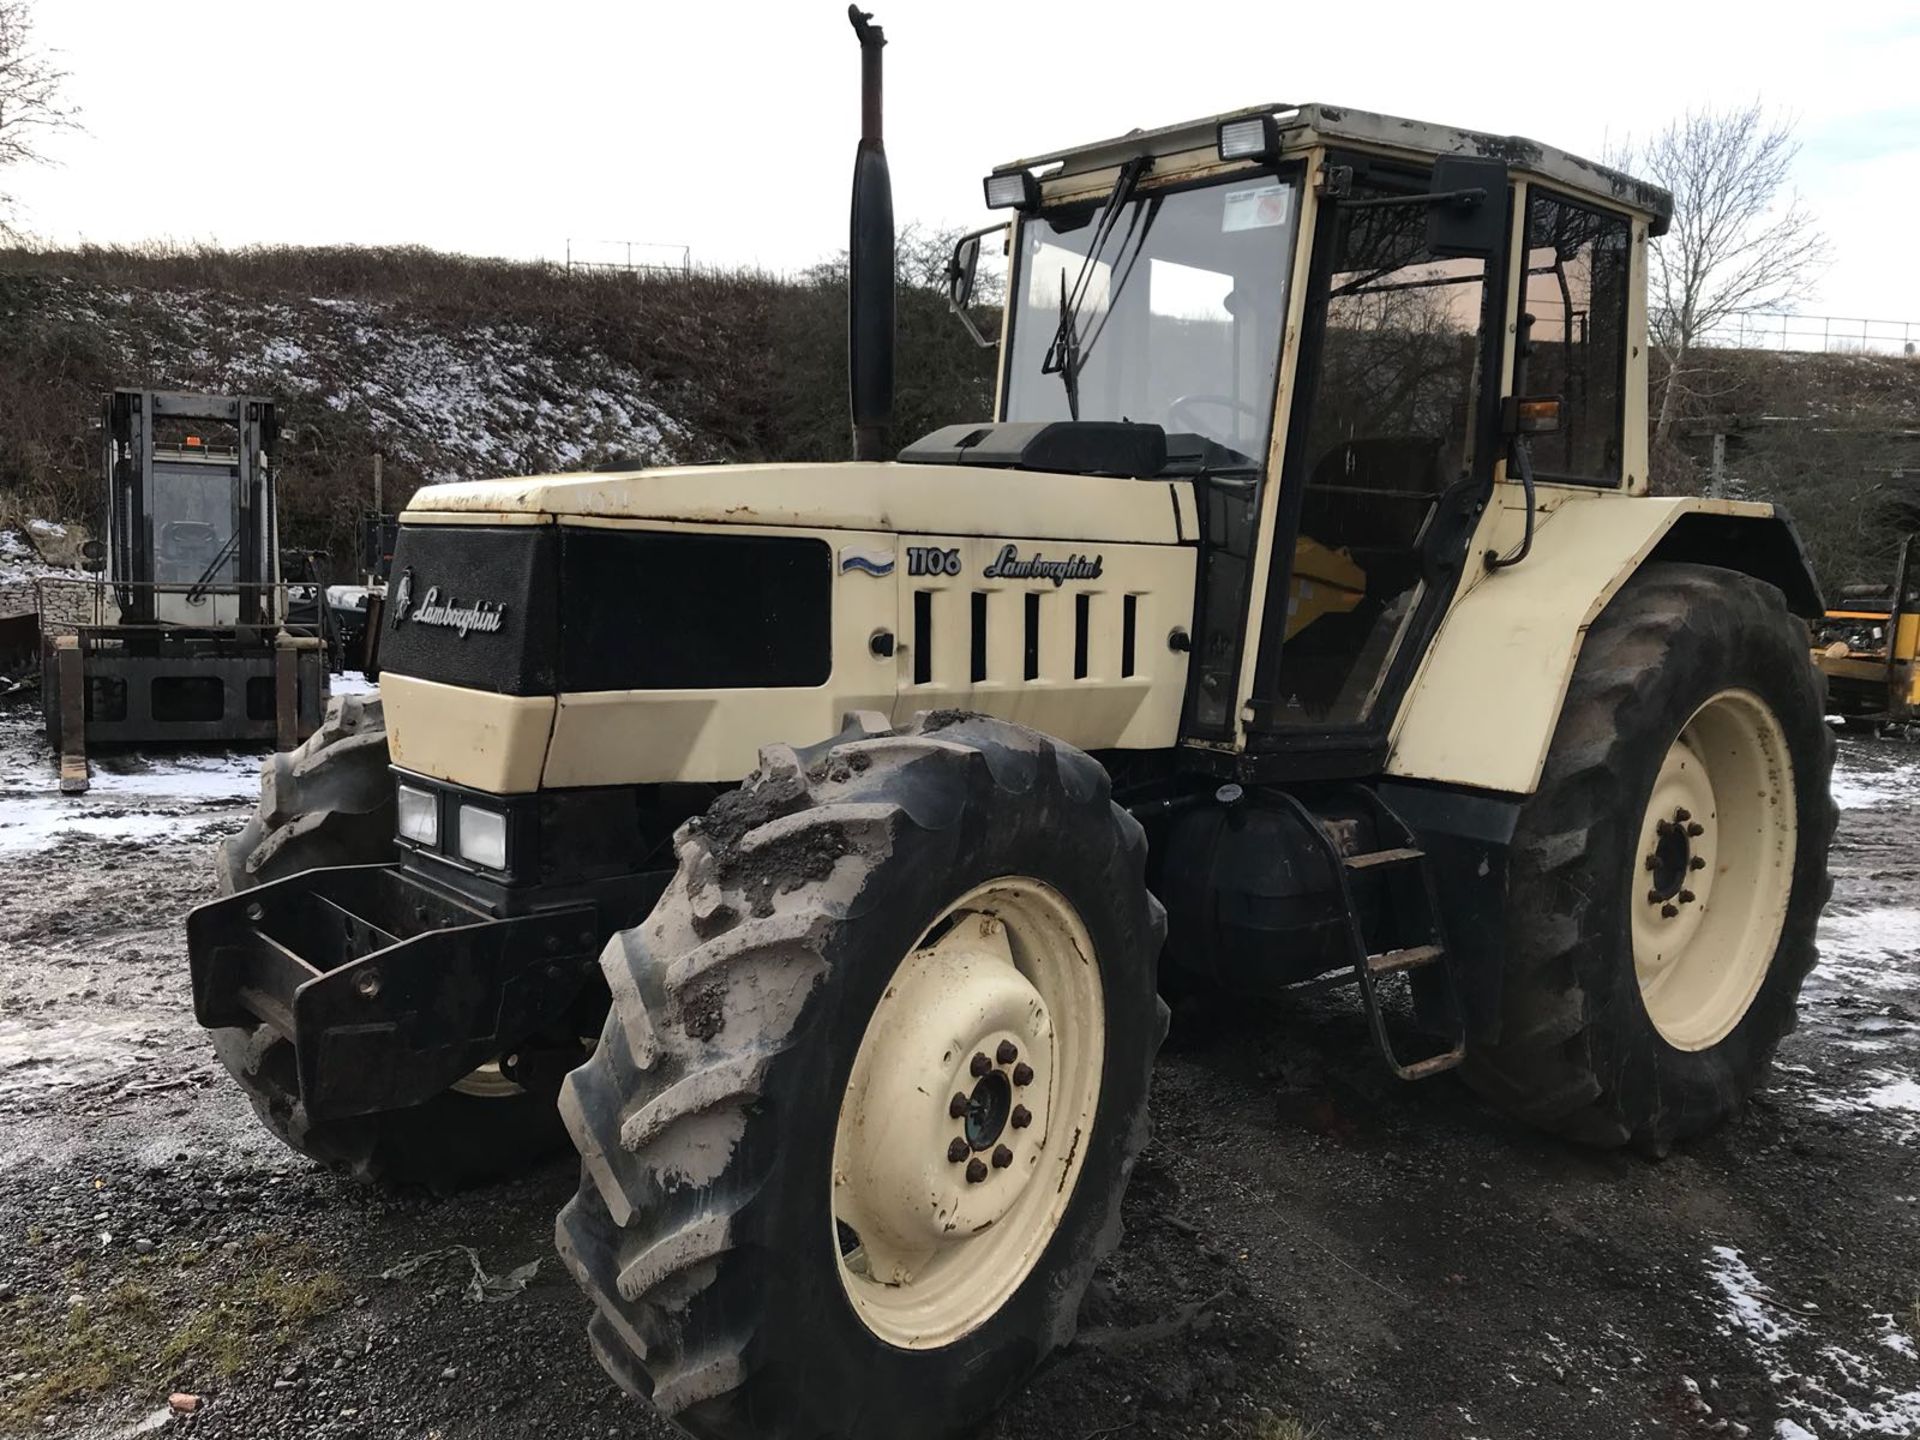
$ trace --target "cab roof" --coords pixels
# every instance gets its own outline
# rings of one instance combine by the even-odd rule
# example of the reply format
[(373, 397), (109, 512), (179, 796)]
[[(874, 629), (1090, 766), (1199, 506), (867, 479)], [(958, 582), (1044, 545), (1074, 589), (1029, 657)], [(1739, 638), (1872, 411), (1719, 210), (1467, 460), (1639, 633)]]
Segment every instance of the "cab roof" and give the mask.
[(1513, 170), (1553, 181), (1557, 185), (1645, 215), (1655, 236), (1664, 233), (1672, 215), (1673, 199), (1666, 190), (1611, 168), (1524, 137), (1504, 136), (1320, 103), (1259, 105), (1015, 160), (997, 167), (996, 171), (1050, 169), (1055, 177), (1100, 170), (1139, 156), (1161, 156), (1213, 146), (1217, 127), (1227, 121), (1270, 115), (1276, 119), (1285, 149), (1301, 149), (1321, 141), (1395, 150), (1422, 157), (1461, 153), (1503, 160)]

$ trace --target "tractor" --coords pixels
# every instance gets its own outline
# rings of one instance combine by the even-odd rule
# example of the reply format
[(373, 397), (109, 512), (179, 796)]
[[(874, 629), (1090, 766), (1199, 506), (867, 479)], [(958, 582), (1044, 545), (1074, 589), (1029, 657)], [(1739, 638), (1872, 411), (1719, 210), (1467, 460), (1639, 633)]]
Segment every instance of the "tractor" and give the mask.
[(302, 751), (270, 762), (258, 815), (219, 858), (226, 891), (188, 921), (195, 1008), (267, 1126), (308, 1156), (363, 1178), (449, 1187), (524, 1168), (556, 1144), (578, 1147), (582, 1180), (556, 1223), (559, 1253), (592, 1300), (589, 1344), (615, 1380), (696, 1437), (968, 1435), (1073, 1333), (1082, 1293), (1119, 1238), (1121, 1194), (1148, 1134), (1148, 1080), (1168, 1021), (1162, 984), (1250, 997), (1350, 977), (1385, 1063), (1411, 1083), (1452, 1069), (1492, 1105), (1574, 1142), (1660, 1153), (1726, 1122), (1763, 1080), (1811, 965), (1827, 881), (1833, 746), (1804, 628), (1822, 600), (1791, 524), (1767, 505), (1648, 494), (1645, 270), (1672, 203), (1662, 190), (1539, 143), (1316, 104), (1262, 105), (1001, 164), (983, 184), (1006, 223), (955, 250), (951, 299), (973, 324), (976, 262), (996, 234), (1009, 257), (995, 413), (891, 447), (892, 221), (880, 117), (880, 29), (856, 11), (864, 77), (849, 270), (854, 460), (535, 476), (423, 488), (404, 511), (383, 622), (379, 700), (342, 699)]

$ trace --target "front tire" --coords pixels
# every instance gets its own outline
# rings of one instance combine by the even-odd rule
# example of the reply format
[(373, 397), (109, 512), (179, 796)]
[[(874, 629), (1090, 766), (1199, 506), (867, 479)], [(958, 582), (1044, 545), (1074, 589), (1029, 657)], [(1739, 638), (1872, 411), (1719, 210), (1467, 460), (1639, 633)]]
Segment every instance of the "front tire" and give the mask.
[(1524, 807), (1512, 848), (1500, 1038), (1470, 1047), (1464, 1075), (1485, 1097), (1538, 1127), (1601, 1147), (1632, 1143), (1653, 1154), (1718, 1127), (1763, 1083), (1778, 1042), (1795, 1025), (1798, 991), (1816, 959), (1815, 926), (1830, 889), (1826, 859), (1837, 812), (1828, 794), (1835, 742), (1824, 720), (1824, 681), (1809, 659), (1804, 632), (1777, 589), (1740, 573), (1698, 564), (1649, 564), (1621, 590), (1589, 631), (1537, 791)]
[(1145, 836), (1110, 800), (1106, 772), (1082, 752), (1003, 721), (933, 715), (895, 734), (877, 723), (806, 752), (770, 746), (745, 785), (675, 837), (680, 871), (648, 921), (615, 937), (602, 959), (615, 1002), (596, 1056), (567, 1080), (560, 1105), (583, 1156), (583, 1184), (556, 1227), (560, 1254), (597, 1305), (589, 1341), (612, 1376), (690, 1433), (710, 1440), (970, 1434), (1072, 1331), (1095, 1264), (1118, 1243), (1121, 1192), (1145, 1138), (1149, 1071), (1166, 1022), (1153, 985), (1164, 915), (1144, 886)]

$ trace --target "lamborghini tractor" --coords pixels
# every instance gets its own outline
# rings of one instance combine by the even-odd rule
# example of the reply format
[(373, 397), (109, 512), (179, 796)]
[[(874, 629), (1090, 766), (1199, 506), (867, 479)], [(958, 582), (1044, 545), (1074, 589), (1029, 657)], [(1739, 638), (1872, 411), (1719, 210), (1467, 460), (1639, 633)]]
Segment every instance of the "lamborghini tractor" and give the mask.
[(892, 227), (880, 126), (880, 31), (856, 13), (866, 82), (853, 214), (849, 341), (856, 460), (524, 477), (423, 488), (404, 512), (381, 640), (380, 701), (342, 700), (305, 748), (270, 764), (257, 817), (221, 854), (224, 897), (189, 920), (195, 1008), (264, 1121), (294, 1148), (361, 1177), (448, 1186), (522, 1168), (556, 1142), (579, 1148), (582, 1182), (557, 1222), (559, 1253), (591, 1298), (590, 1344), (616, 1381), (696, 1437), (967, 1435), (1068, 1337), (1094, 1268), (1118, 1241), (1121, 1194), (1147, 1134), (1148, 1078), (1167, 1022), (1162, 981), (1249, 997), (1347, 976), (1387, 1066), (1411, 1083), (1451, 1070), (1494, 1106), (1575, 1142), (1662, 1152), (1738, 1112), (1792, 1023), (1828, 884), (1830, 738), (1803, 622), (1822, 602), (1791, 526), (1768, 506), (1647, 494), (1645, 274), (1671, 205), (1662, 190), (1539, 143), (1316, 104), (1263, 105), (1010, 161), (984, 180), (1005, 225), (961, 243), (951, 297), (968, 317), (981, 247), (1003, 245), (1010, 263), (995, 410), (891, 447)]

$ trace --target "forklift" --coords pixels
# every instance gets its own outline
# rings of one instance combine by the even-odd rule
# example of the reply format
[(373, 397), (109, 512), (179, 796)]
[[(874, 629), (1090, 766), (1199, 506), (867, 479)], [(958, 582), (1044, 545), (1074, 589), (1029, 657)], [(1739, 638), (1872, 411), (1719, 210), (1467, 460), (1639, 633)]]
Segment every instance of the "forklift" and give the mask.
[(63, 794), (87, 790), (91, 745), (273, 741), (282, 751), (295, 747), (318, 727), (329, 694), (325, 646), (316, 628), (292, 623), (280, 570), (273, 462), (277, 431), (275, 405), (270, 399), (120, 389), (103, 401), (108, 543), (92, 558), (103, 563), (100, 573), (85, 579), (52, 578), (40, 581), (40, 614), (78, 617), (42, 638), (42, 697), (47, 733), (57, 752)]

